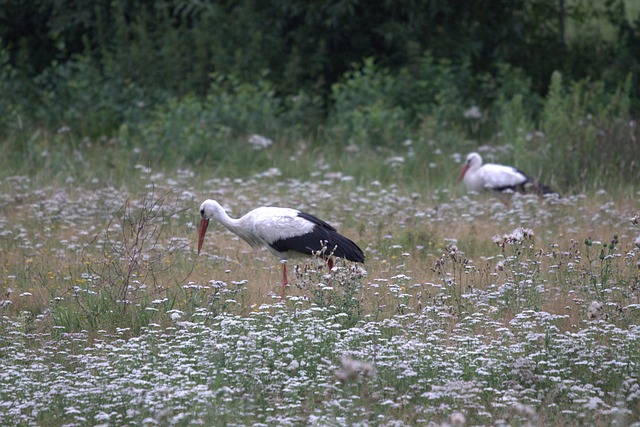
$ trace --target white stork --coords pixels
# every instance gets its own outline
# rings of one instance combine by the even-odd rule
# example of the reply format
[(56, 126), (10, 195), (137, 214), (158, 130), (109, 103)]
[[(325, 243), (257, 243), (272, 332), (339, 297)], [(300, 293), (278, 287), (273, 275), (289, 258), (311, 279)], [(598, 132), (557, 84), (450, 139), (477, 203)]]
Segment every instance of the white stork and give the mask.
[(540, 195), (556, 193), (549, 187), (540, 183), (540, 182), (514, 167), (489, 163), (483, 165), (482, 157), (477, 152), (472, 152), (467, 156), (466, 161), (460, 173), (458, 180), (463, 180), (468, 191), (481, 192), (486, 190), (500, 192), (512, 192), (517, 191), (523, 193), (531, 190)]
[(283, 262), (283, 278), (281, 299), (284, 298), (285, 289), (288, 284), (286, 268), (286, 261), (290, 258), (302, 256), (319, 256), (326, 259), (330, 270), (333, 265), (332, 256), (363, 263), (364, 255), (361, 249), (352, 241), (338, 233), (335, 228), (315, 216), (291, 208), (273, 207), (261, 207), (254, 209), (237, 219), (229, 217), (220, 204), (214, 200), (205, 200), (200, 207), (200, 214), (201, 218), (198, 242), (198, 254), (200, 254), (209, 220), (213, 218), (229, 230), (240, 237), (255, 248), (264, 246)]

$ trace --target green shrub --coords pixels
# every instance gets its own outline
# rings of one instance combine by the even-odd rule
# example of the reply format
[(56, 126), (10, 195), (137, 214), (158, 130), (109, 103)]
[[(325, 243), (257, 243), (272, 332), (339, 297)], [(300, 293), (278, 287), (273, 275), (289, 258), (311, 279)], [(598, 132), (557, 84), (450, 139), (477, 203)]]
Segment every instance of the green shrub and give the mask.
[(389, 70), (378, 67), (372, 58), (364, 60), (362, 66), (347, 73), (342, 82), (334, 84), (331, 91), (333, 104), (329, 117), (326, 131), (328, 139), (340, 144), (347, 144), (377, 146), (394, 146), (408, 137), (408, 115), (406, 110), (396, 103), (396, 95), (395, 80)]
[(19, 102), (21, 86), (19, 80), (19, 72), (9, 63), (9, 55), (0, 38), (0, 92), (2, 95), (0, 98), (0, 137), (6, 136), (15, 130), (19, 131), (23, 126), (22, 122), (25, 118), (22, 108), (23, 106)]
[[(140, 143), (145, 146), (161, 161), (183, 160), (189, 163), (214, 162), (222, 161), (233, 150), (242, 150), (239, 145), (239, 136), (254, 133), (274, 132), (279, 126), (278, 119), (279, 101), (267, 85), (240, 84), (237, 80), (220, 76), (212, 86), (210, 94), (204, 99), (193, 96), (188, 96), (172, 99), (168, 103), (158, 106), (153, 112), (149, 121), (141, 127)], [(224, 87), (226, 82), (230, 82), (230, 93)]]
[(574, 187), (585, 181), (597, 187), (607, 181), (612, 180), (620, 182), (637, 178), (640, 168), (636, 159), (640, 148), (637, 126), (629, 118), (629, 96), (631, 76), (613, 92), (608, 91), (603, 82), (593, 82), (586, 80), (564, 84), (561, 74), (557, 72), (553, 75), (548, 95), (544, 103), (540, 126), (545, 135), (546, 144), (542, 145), (543, 156), (548, 168), (556, 173), (560, 184), (565, 187)]
[(175, 98), (155, 108), (147, 121), (140, 126), (140, 131), (136, 132), (128, 126), (121, 128), (121, 137), (126, 140), (134, 139), (130, 144), (139, 144), (147, 149), (148, 154), (161, 161), (197, 164), (205, 162), (215, 164), (224, 161), (238, 162), (246, 172), (247, 162), (265, 161), (264, 154), (258, 154), (247, 141), (252, 134), (259, 134), (274, 140), (301, 138), (310, 133), (320, 114), (319, 99), (303, 94), (285, 99), (279, 96), (265, 78), (254, 83), (244, 83), (233, 76), (217, 75), (214, 80), (205, 98), (192, 95)]
[(133, 83), (121, 80), (116, 77), (105, 77), (92, 61), (85, 57), (79, 57), (71, 61), (57, 65), (40, 76), (36, 81), (37, 85), (43, 88), (36, 114), (40, 122), (57, 129), (63, 126), (69, 126), (75, 134), (95, 139), (107, 135), (111, 135), (123, 121), (138, 122), (145, 113), (144, 107), (151, 103), (140, 88)]
[(446, 59), (436, 59), (429, 53), (425, 53), (413, 70), (407, 70), (402, 96), (411, 101), (413, 113), (419, 118), (432, 117), (437, 122), (440, 129), (460, 125), (464, 127), (467, 123), (463, 113), (474, 105), (481, 105), (480, 99), (475, 100), (471, 90), (475, 85), (475, 78), (467, 60), (456, 62)]
[(284, 112), (284, 108), (282, 100), (276, 93), (274, 88), (265, 77), (254, 83), (243, 82), (234, 76), (216, 75), (213, 80), (205, 101), (205, 107), (210, 120), (228, 127), (237, 135), (243, 135), (255, 133), (272, 135), (282, 128), (281, 117)]
[(159, 162), (169, 162), (173, 159), (183, 159), (188, 162), (197, 163), (202, 160), (207, 159), (220, 160), (224, 155), (226, 147), (230, 146), (231, 128), (213, 120), (201, 101), (191, 95), (180, 99), (173, 99), (153, 110), (149, 120), (140, 126), (139, 140), (135, 140), (136, 136), (131, 136), (132, 131), (127, 127), (121, 128), (121, 138), (127, 140), (134, 138), (129, 144), (146, 146), (148, 153), (153, 153)]
[(523, 163), (528, 162), (532, 151), (535, 151), (535, 147), (530, 146), (531, 136), (536, 127), (535, 122), (536, 113), (539, 109), (541, 101), (539, 96), (531, 89), (531, 81), (521, 70), (515, 69), (507, 64), (500, 64), (494, 79), (488, 76), (483, 83), (482, 88), (483, 92), (490, 92), (493, 96), (491, 114), (492, 129), (495, 135), (494, 140), (497, 145), (513, 145), (513, 158), (504, 161), (517, 167), (524, 167)]

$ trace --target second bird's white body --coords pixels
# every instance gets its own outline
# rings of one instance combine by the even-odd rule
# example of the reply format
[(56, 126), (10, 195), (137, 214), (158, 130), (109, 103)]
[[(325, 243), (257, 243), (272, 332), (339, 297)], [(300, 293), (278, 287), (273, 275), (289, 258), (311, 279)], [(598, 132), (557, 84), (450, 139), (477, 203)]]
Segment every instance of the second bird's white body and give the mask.
[(485, 191), (508, 192), (513, 192), (517, 191), (523, 193), (531, 191), (542, 195), (544, 194), (555, 193), (552, 189), (540, 183), (540, 182), (514, 167), (489, 163), (484, 165), (482, 158), (478, 153), (472, 152), (467, 157), (464, 165), (460, 173), (459, 179), (463, 180), (467, 190), (479, 193)]
[(481, 157), (478, 161), (472, 158), (470, 165), (463, 178), (463, 182), (469, 191), (480, 192), (487, 190), (499, 190), (523, 185), (527, 182), (528, 177), (517, 169), (513, 167), (502, 165), (489, 163), (483, 165)]
[(298, 216), (298, 211), (290, 208), (272, 207), (259, 207), (236, 219), (229, 217), (218, 202), (211, 200), (209, 204), (203, 206), (207, 211), (207, 216), (218, 221), (227, 229), (240, 237), (255, 248), (265, 247), (274, 255), (280, 259), (285, 260), (295, 254), (288, 251), (280, 252), (271, 245), (279, 240), (295, 237), (313, 232), (314, 224)]

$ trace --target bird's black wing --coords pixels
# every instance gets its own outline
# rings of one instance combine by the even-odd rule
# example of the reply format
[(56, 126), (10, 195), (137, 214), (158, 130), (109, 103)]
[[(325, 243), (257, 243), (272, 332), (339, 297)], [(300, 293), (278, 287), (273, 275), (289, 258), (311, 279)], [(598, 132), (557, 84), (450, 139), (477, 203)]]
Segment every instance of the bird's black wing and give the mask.
[(305, 234), (275, 241), (270, 244), (276, 251), (281, 252), (293, 251), (308, 255), (312, 255), (316, 254), (323, 257), (333, 256), (343, 258), (355, 262), (364, 262), (364, 255), (362, 251), (354, 242), (338, 233), (334, 227), (322, 220), (310, 214), (299, 212), (299, 216), (315, 224), (313, 230)]
[(528, 175), (524, 172), (516, 168), (512, 167), (511, 166), (511, 170), (518, 173), (524, 177), (525, 179), (517, 184), (497, 186), (490, 188), (493, 190), (499, 192), (516, 192), (525, 193), (527, 188), (527, 187), (531, 186), (535, 182), (533, 178)]
[(518, 184), (517, 185), (503, 186), (493, 188), (493, 190), (501, 192), (508, 191), (518, 192), (523, 193), (533, 192), (539, 195), (552, 194), (557, 194), (557, 192), (550, 187), (541, 183), (536, 179), (530, 176), (524, 172), (516, 168), (512, 168), (516, 171), (524, 176), (525, 180)]
[(311, 214), (305, 212), (301, 212), (299, 211), (297, 215), (298, 216), (308, 221), (309, 221), (317, 226), (327, 229), (331, 231), (336, 231), (336, 230), (333, 226)]

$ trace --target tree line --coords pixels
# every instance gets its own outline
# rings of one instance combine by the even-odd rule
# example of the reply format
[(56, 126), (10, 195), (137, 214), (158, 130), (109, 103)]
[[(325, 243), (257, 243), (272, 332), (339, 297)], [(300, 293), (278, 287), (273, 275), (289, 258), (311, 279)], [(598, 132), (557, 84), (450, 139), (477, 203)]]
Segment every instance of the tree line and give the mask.
[[(556, 69), (572, 80), (585, 79), (619, 81), (640, 66), (640, 20), (629, 21), (623, 0), (608, 0), (599, 5), (561, 0), (487, 0), (480, 1), (422, 0), (281, 0), (265, 1), (99, 0), (90, 2), (49, 0), (22, 1), (5, 0), (0, 11), (0, 36), (11, 66), (33, 79), (56, 65), (82, 57), (88, 58), (104, 73), (134, 82), (149, 90), (159, 88), (177, 93), (205, 92), (213, 73), (231, 74), (250, 81), (266, 70), (278, 91), (294, 93), (302, 90), (326, 96), (332, 84), (354, 65), (370, 56), (389, 69), (415, 65), (426, 51), (436, 58), (467, 64), (477, 73), (491, 72), (502, 62), (522, 70), (529, 76), (536, 91), (542, 94), (548, 86), (551, 74)], [(638, 83), (634, 81), (634, 94), (638, 95)]]

